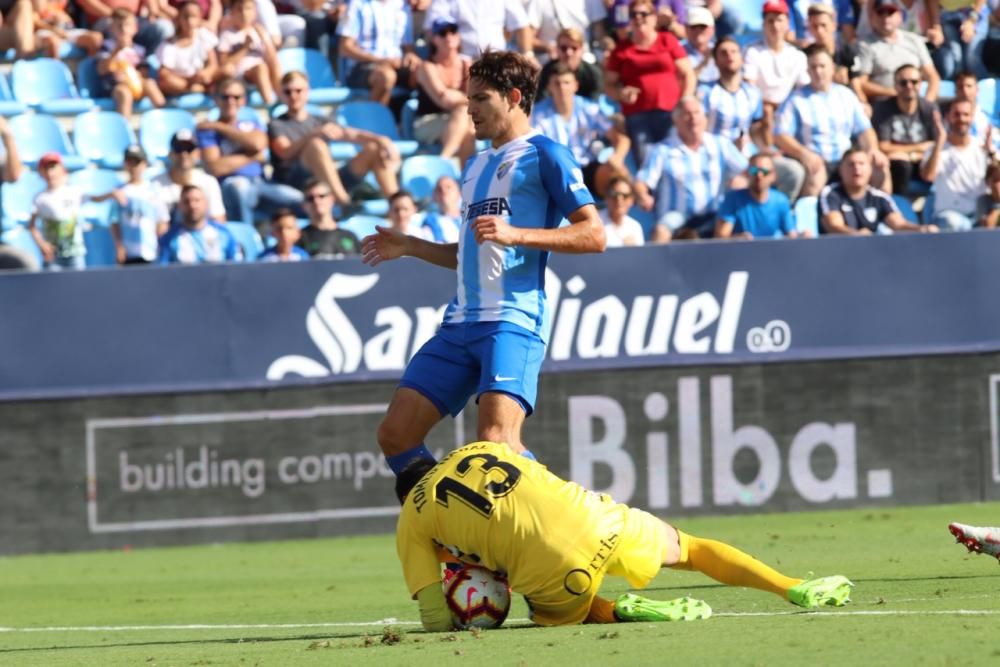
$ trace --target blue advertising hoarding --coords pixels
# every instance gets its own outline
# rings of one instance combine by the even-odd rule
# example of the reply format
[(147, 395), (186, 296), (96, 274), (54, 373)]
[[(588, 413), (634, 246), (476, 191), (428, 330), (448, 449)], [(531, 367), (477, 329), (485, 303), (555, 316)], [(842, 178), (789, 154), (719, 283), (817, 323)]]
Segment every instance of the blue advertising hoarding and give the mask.
[[(554, 315), (544, 372), (614, 368), (820, 360), (996, 351), (1000, 348), (1000, 310), (993, 285), (1000, 258), (1000, 236), (986, 231), (963, 234), (679, 244), (611, 250), (600, 256), (552, 255), (546, 275), (550, 311)], [(0, 400), (271, 387), (305, 383), (396, 379), (419, 345), (432, 334), (455, 291), (455, 273), (409, 259), (386, 263), (374, 270), (351, 258), (322, 262), (96, 270), (71, 274), (12, 274), (0, 276)]]

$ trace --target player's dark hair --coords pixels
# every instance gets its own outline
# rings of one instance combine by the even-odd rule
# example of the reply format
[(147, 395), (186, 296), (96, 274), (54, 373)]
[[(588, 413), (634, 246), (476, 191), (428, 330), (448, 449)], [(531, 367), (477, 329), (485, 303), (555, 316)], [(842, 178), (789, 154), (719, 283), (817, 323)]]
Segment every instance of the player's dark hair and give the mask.
[(508, 51), (487, 51), (470, 67), (470, 78), (478, 79), (490, 88), (504, 95), (509, 94), (515, 88), (521, 92), (520, 108), (529, 116), (537, 92), (540, 70), (535, 64), (519, 53)]
[(403, 468), (397, 477), (395, 487), (395, 491), (400, 503), (402, 504), (411, 490), (435, 465), (434, 461), (424, 458), (420, 458), (413, 461)]

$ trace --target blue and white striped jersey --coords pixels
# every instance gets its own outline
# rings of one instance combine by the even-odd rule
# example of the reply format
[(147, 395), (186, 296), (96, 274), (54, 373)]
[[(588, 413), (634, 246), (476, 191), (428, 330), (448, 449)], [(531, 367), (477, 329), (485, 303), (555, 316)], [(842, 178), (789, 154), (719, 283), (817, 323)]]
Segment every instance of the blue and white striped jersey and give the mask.
[(160, 238), (158, 264), (180, 263), (185, 264), (197, 264), (230, 261), (238, 261), (240, 257), (240, 250), (233, 236), (225, 226), (209, 220), (201, 229), (192, 230), (180, 225), (176, 225)]
[(404, 0), (351, 0), (346, 13), (346, 17), (340, 27), (339, 35), (354, 38), (361, 49), (376, 56), (386, 58), (398, 58), (402, 56), (402, 45), (413, 43), (412, 13), (408, 2)]
[(871, 124), (857, 96), (848, 87), (838, 84), (833, 84), (827, 92), (818, 92), (810, 85), (793, 92), (780, 108), (776, 125), (776, 134), (792, 135), (806, 148), (816, 153), (827, 162), (838, 162), (851, 144), (852, 138), (871, 128)]
[(477, 244), (471, 224), (477, 217), (487, 215), (504, 216), (512, 226), (537, 229), (558, 227), (563, 219), (581, 207), (595, 202), (584, 184), (581, 170), (568, 149), (533, 130), (496, 149), (488, 149), (468, 161), (462, 177), (462, 227), (458, 245), (457, 294), (445, 312), (443, 323), (508, 322), (538, 334), (544, 340), (548, 339), (549, 315), (545, 304), (544, 277), (548, 252), (524, 247), (505, 247), (492, 242)]
[(578, 95), (574, 99), (573, 110), (568, 120), (563, 118), (557, 111), (551, 98), (547, 98), (536, 104), (531, 119), (532, 125), (547, 137), (569, 148), (575, 159), (583, 166), (598, 158), (593, 149), (595, 142), (602, 138), (612, 127), (611, 121), (601, 110), (597, 103)]
[(756, 86), (743, 81), (735, 92), (731, 92), (718, 83), (708, 89), (703, 98), (703, 103), (707, 118), (709, 133), (723, 136), (735, 142), (743, 133), (748, 135), (751, 124), (763, 118), (762, 94)]
[(717, 211), (726, 187), (731, 178), (743, 172), (749, 162), (729, 139), (705, 132), (698, 150), (692, 150), (681, 142), (676, 132), (672, 132), (668, 139), (649, 147), (647, 156), (636, 178), (646, 184), (656, 201), (656, 218), (659, 222), (669, 212), (679, 212), (689, 217)]

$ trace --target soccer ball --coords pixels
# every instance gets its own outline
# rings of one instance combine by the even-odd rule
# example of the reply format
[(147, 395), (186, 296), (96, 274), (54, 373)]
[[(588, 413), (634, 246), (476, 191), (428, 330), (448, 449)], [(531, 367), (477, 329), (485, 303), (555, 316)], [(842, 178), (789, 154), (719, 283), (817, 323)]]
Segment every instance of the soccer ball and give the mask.
[(446, 600), (452, 615), (455, 628), (464, 629), (472, 628), (491, 629), (499, 627), (505, 619), (509, 611), (511, 600), (511, 594), (509, 584), (505, 577), (486, 568), (468, 565), (464, 565), (460, 569), (447, 572), (443, 585)]

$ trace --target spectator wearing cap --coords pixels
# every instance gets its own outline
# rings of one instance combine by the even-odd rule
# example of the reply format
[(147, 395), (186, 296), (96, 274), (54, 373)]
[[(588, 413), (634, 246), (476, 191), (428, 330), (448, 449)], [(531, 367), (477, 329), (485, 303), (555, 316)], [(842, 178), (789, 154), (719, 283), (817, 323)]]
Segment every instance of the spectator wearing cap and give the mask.
[(475, 151), (475, 140), (474, 131), (468, 112), (467, 88), (471, 59), (459, 53), (458, 25), (455, 21), (446, 16), (436, 20), (431, 27), (430, 56), (417, 70), (417, 107), (414, 120), (413, 133), (415, 139), (422, 145), (441, 144), (440, 156), (447, 158), (458, 157), (463, 164)]
[(511, 38), (520, 53), (534, 60), (533, 43), (534, 31), (528, 16), (523, 0), (432, 0), (425, 14), (424, 29), (429, 29), (438, 18), (449, 17), (457, 22), (459, 28), (460, 52), (474, 59), (487, 51), (501, 51), (507, 48), (507, 33), (511, 33)]
[(902, 19), (902, 10), (895, 0), (873, 0), (870, 13), (874, 35), (859, 41), (859, 78), (861, 87), (871, 104), (883, 98), (895, 96), (894, 79), (895, 72), (903, 65), (912, 65), (918, 69), (923, 80), (927, 82), (927, 90), (924, 96), (930, 102), (937, 100), (940, 79), (924, 40), (917, 35), (899, 29)]
[(261, 205), (268, 210), (299, 206), (302, 201), (302, 193), (294, 187), (268, 181), (264, 176), (264, 166), (268, 141), (266, 129), (257, 118), (256, 113), (241, 114), (246, 105), (247, 92), (243, 82), (231, 77), (220, 82), (216, 89), (216, 101), (219, 112), (217, 121), (203, 120), (197, 124), (197, 137), (205, 170), (219, 180), (227, 218), (253, 225), (256, 209)]
[(557, 55), (556, 47), (559, 34), (566, 29), (571, 29), (583, 34), (591, 34), (595, 40), (599, 40), (604, 34), (603, 24), (607, 11), (602, 0), (548, 0), (544, 2), (531, 2), (526, 4), (529, 21), (535, 27), (534, 38), (534, 48), (548, 59), (555, 59)]
[(208, 204), (205, 194), (197, 185), (184, 185), (180, 192), (178, 204), (178, 223), (174, 225), (160, 238), (158, 260), (159, 264), (198, 264), (241, 260), (240, 249), (230, 231), (223, 225), (209, 219)]
[(169, 228), (169, 213), (165, 205), (158, 198), (158, 191), (144, 176), (149, 161), (140, 145), (130, 145), (125, 149), (123, 162), (128, 179), (124, 184), (109, 193), (91, 198), (96, 202), (112, 198), (118, 203), (118, 215), (112, 222), (110, 228), (116, 247), (116, 256), (118, 263), (127, 265), (152, 263), (156, 260), (158, 251), (158, 240)]
[[(329, 187), (337, 203), (346, 204), (351, 202), (350, 191), (371, 171), (384, 194), (393, 194), (398, 188), (397, 173), (401, 164), (399, 151), (388, 137), (357, 128), (343, 127), (323, 117), (311, 114), (307, 107), (309, 80), (305, 73), (293, 70), (282, 77), (282, 92), (287, 102), (288, 110), (270, 122), (268, 130), (274, 181), (301, 188), (310, 178), (318, 178)], [(360, 152), (339, 169), (331, 157), (328, 141), (346, 141), (360, 146)]]
[(209, 91), (220, 75), (217, 53), (218, 37), (203, 24), (200, 5), (193, 0), (188, 0), (177, 9), (176, 30), (174, 37), (161, 45), (156, 54), (160, 65), (158, 76), (159, 87), (166, 96), (177, 96), (189, 93), (203, 93)]
[(868, 102), (859, 83), (859, 63), (856, 45), (846, 37), (839, 37), (837, 30), (837, 15), (833, 5), (823, 2), (809, 4), (807, 18), (808, 30), (813, 42), (821, 45), (833, 55), (835, 67), (834, 81), (851, 88), (863, 103)]
[(745, 182), (742, 176), (748, 161), (729, 139), (708, 132), (702, 103), (695, 96), (687, 96), (678, 103), (673, 113), (675, 130), (667, 140), (650, 147), (648, 155), (637, 175), (634, 187), (637, 203), (646, 211), (655, 210), (655, 224), (651, 237), (652, 242), (666, 242), (675, 237), (688, 239), (711, 236), (716, 222), (718, 207), (727, 188), (740, 186)]
[[(602, 197), (613, 172), (627, 173), (625, 162), (631, 144), (619, 119), (617, 128), (603, 112), (598, 104), (576, 94), (578, 84), (574, 74), (566, 64), (558, 63), (554, 69), (548, 83), (548, 97), (535, 105), (531, 117), (531, 124), (549, 138), (569, 148), (582, 168), (584, 182), (596, 197)], [(603, 149), (605, 141), (613, 147), (613, 152), (603, 164), (599, 159), (599, 152)]]
[(539, 80), (537, 100), (544, 99), (549, 79), (556, 64), (561, 62), (570, 67), (578, 81), (578, 95), (597, 101), (603, 91), (602, 68), (583, 59), (586, 49), (586, 44), (583, 32), (575, 28), (566, 28), (559, 32), (556, 41), (556, 55), (554, 59), (550, 60), (543, 66)]
[(712, 51), (715, 40), (715, 22), (710, 11), (704, 7), (695, 6), (688, 9), (687, 14), (686, 37), (684, 44), (685, 49), (699, 85), (703, 87), (714, 84), (719, 79), (719, 73), (714, 61)]
[(158, 200), (169, 210), (171, 223), (176, 223), (180, 214), (177, 208), (182, 188), (188, 185), (196, 185), (208, 203), (209, 216), (219, 222), (226, 222), (226, 213), (219, 184), (216, 178), (207, 173), (197, 166), (200, 156), (199, 144), (195, 133), (187, 129), (180, 129), (171, 138), (167, 171), (151, 179)]
[(902, 65), (895, 74), (896, 96), (879, 101), (873, 107), (872, 123), (878, 136), (880, 149), (889, 157), (893, 191), (902, 194), (907, 194), (912, 177), (918, 176), (920, 163), (926, 153), (933, 145), (936, 138), (936, 125), (934, 121), (937, 106), (919, 97), (920, 74), (912, 65)]
[(414, 50), (412, 11), (408, 3), (379, 0), (350, 0), (344, 21), (339, 26), (339, 53), (346, 61), (347, 72), (342, 74), (349, 88), (369, 89), (370, 99), (388, 106), (394, 86), (412, 88), (415, 83), (415, 74), (421, 60)]
[(832, 56), (822, 45), (814, 44), (806, 49), (809, 70), (810, 84), (793, 93), (778, 111), (775, 142), (784, 153), (800, 162), (806, 169), (807, 176), (801, 196), (817, 196), (835, 171), (841, 157), (852, 145), (852, 140), (858, 141), (871, 155), (877, 171), (878, 182), (889, 189), (888, 160), (878, 147), (877, 138), (863, 107), (855, 95), (846, 87), (833, 82), (834, 67)]
[(715, 238), (738, 238), (743, 239), (782, 237), (795, 238), (801, 236), (795, 227), (789, 198), (773, 187), (777, 175), (772, 156), (765, 151), (752, 156), (747, 170), (748, 188), (729, 191), (725, 196), (720, 207), (714, 234)]
[(43, 256), (46, 268), (53, 270), (85, 268), (86, 248), (83, 235), (83, 222), (78, 216), (85, 198), (82, 190), (67, 183), (67, 172), (59, 153), (49, 152), (42, 155), (38, 162), (38, 170), (47, 187), (35, 197), (33, 211), (27, 226)]
[(672, 125), (671, 113), (680, 98), (695, 94), (696, 79), (692, 66), (683, 47), (672, 33), (656, 31), (656, 16), (652, 0), (632, 0), (629, 6), (632, 29), (629, 39), (619, 42), (605, 61), (605, 92), (613, 100), (621, 104), (626, 130), (632, 145), (632, 152), (636, 162), (641, 164), (645, 157), (647, 147), (665, 139)]
[(775, 109), (783, 103), (795, 88), (807, 84), (809, 79), (805, 54), (787, 41), (789, 30), (789, 10), (785, 0), (767, 0), (762, 7), (763, 17), (763, 42), (749, 45), (745, 52), (744, 78), (750, 83), (757, 86), (761, 91), (766, 108), (765, 112), (770, 117)]

